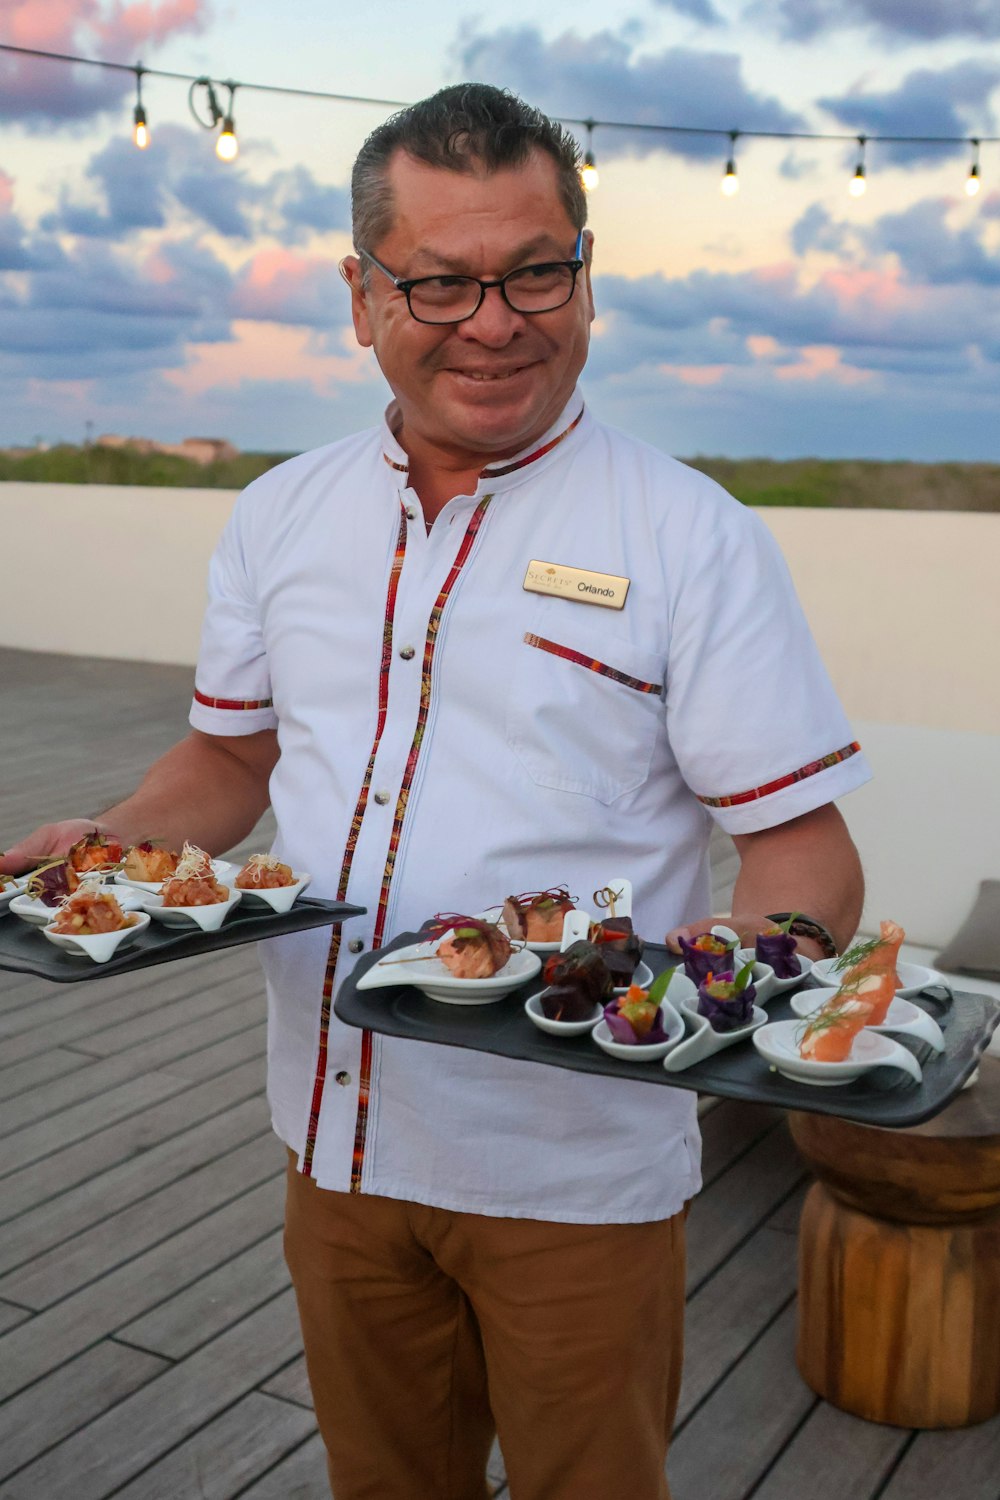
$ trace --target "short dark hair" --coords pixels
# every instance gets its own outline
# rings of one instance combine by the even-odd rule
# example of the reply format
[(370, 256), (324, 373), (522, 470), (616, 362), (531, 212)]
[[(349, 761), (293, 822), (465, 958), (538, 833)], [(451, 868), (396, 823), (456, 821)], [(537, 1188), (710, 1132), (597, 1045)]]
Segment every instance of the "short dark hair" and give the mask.
[(580, 180), (580, 147), (573, 134), (508, 90), (481, 83), (466, 83), (448, 87), (390, 117), (367, 137), (355, 161), (352, 176), (353, 237), (356, 250), (373, 249), (391, 229), (393, 206), (386, 170), (395, 152), (400, 149), (430, 166), (466, 173), (483, 167), (488, 172), (523, 165), (535, 149), (545, 151), (555, 162), (560, 195), (574, 229), (583, 229), (587, 217), (586, 196)]

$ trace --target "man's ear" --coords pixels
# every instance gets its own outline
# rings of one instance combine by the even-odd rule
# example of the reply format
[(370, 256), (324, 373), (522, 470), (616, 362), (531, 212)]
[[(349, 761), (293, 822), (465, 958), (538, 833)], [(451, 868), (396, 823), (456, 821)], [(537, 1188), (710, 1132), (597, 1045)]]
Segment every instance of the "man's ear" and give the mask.
[(352, 316), (357, 340), (362, 347), (372, 347), (373, 342), (368, 319), (367, 294), (363, 276), (363, 267), (360, 259), (354, 255), (347, 255), (339, 262), (339, 272), (350, 289)]
[(584, 272), (586, 287), (586, 293), (589, 303), (589, 321), (593, 322), (596, 315), (591, 278), (591, 273), (594, 237), (593, 233), (589, 229), (584, 231), (581, 253), (585, 263)]

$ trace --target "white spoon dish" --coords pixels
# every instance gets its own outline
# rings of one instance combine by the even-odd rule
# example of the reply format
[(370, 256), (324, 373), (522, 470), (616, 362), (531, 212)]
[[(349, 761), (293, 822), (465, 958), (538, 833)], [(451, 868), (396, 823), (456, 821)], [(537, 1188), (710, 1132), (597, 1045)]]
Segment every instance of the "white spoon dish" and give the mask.
[(555, 1036), (566, 1037), (584, 1035), (593, 1031), (595, 1025), (603, 1019), (603, 1007), (599, 1004), (595, 1006), (590, 1017), (584, 1020), (564, 1021), (550, 1018), (545, 1015), (541, 1002), (542, 991), (525, 1000), (525, 1012), (534, 1025), (542, 1031)]
[(143, 909), (155, 920), (166, 926), (180, 928), (194, 926), (207, 933), (219, 930), (231, 910), (240, 902), (242, 892), (225, 886), (228, 893), (226, 901), (194, 906), (164, 906), (162, 896), (155, 894), (146, 894), (143, 900)]
[(600, 1048), (615, 1059), (631, 1062), (655, 1061), (661, 1059), (680, 1042), (684, 1034), (684, 1022), (678, 1012), (669, 1001), (664, 1001), (660, 1007), (666, 1039), (655, 1043), (638, 1043), (634, 1044), (620, 1043), (614, 1040), (605, 1018), (592, 1028), (593, 1039)]
[(471, 1006), (493, 1003), (538, 974), (542, 966), (540, 957), (526, 947), (515, 950), (501, 969), (491, 977), (480, 979), (461, 979), (455, 977), (437, 955), (438, 939), (393, 950), (369, 968), (356, 983), (358, 992), (386, 987), (408, 985), (418, 988), (430, 998), (449, 1004)]
[[(941, 974), (930, 968), (912, 963), (897, 961), (896, 970), (901, 986), (897, 993), (897, 998), (910, 999), (921, 992), (926, 987), (944, 982)], [(836, 967), (841, 961), (834, 958), (818, 960), (812, 964), (811, 982), (815, 985), (827, 986), (840, 984), (844, 971)]]
[(768, 1023), (753, 1033), (751, 1041), (761, 1056), (785, 1078), (816, 1086), (836, 1086), (848, 1083), (879, 1067), (887, 1066), (897, 1068), (908, 1074), (913, 1081), (919, 1083), (922, 1078), (921, 1068), (915, 1057), (903, 1046), (871, 1028), (865, 1028), (855, 1036), (849, 1057), (840, 1062), (824, 1062), (800, 1057), (799, 1047), (804, 1027), (800, 1019)]
[(147, 914), (134, 912), (130, 914), (130, 925), (113, 932), (103, 933), (89, 936), (56, 932), (48, 925), (42, 928), (43, 935), (56, 946), (68, 953), (86, 957), (96, 963), (108, 962), (118, 949), (132, 943), (149, 924), (150, 919)]
[(282, 914), (289, 911), (297, 898), (311, 883), (311, 875), (295, 873), (295, 878), (292, 884), (285, 886), (265, 888), (233, 887), (240, 891), (243, 904), (249, 907), (268, 908), (274, 912)]
[(758, 998), (760, 998), (761, 987), (757, 980), (757, 964), (770, 976), (764, 998), (769, 998), (792, 989), (796, 986), (808, 981), (813, 966), (812, 961), (806, 955), (798, 954), (799, 971), (797, 975), (783, 979), (778, 978), (772, 966), (765, 964), (756, 958), (756, 951), (754, 947), (739, 949), (738, 956), (741, 965), (751, 961), (755, 963), (754, 979), (758, 989)]
[[(935, 1020), (919, 1007), (897, 995), (890, 1004), (885, 1021), (877, 1025), (866, 1027), (870, 1031), (907, 1035), (926, 1042), (934, 1050), (940, 1053), (945, 1052), (945, 1040), (940, 1028)], [(839, 991), (835, 989), (813, 988), (791, 998), (790, 1005), (796, 1016), (807, 1020)]]
[[(26, 923), (40, 927), (47, 927), (54, 919), (58, 907), (47, 905), (38, 898), (22, 894), (10, 901), (10, 912)], [(128, 912), (142, 909), (143, 899), (141, 893), (117, 887), (105, 887), (114, 896), (122, 910)]]
[[(132, 887), (138, 890), (152, 894), (160, 894), (163, 882), (151, 882), (134, 879), (126, 875), (124, 871), (118, 870), (114, 875), (114, 881), (118, 884)], [(230, 861), (212, 859), (211, 863), (212, 875), (222, 884), (226, 884), (228, 877), (238, 868)]]
[(707, 1018), (697, 1012), (697, 991), (694, 997), (681, 1000), (680, 1009), (689, 1034), (664, 1058), (665, 1070), (679, 1072), (748, 1038), (768, 1021), (767, 1012), (754, 1004), (752, 1021), (743, 1027), (725, 1032), (715, 1030)]

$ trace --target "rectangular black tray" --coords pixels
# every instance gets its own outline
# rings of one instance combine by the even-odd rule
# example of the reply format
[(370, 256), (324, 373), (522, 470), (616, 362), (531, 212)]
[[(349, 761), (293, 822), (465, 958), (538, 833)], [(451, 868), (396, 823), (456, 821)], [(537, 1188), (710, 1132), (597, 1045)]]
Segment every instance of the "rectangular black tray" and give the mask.
[(59, 982), (87, 981), (140, 970), (151, 966), (311, 928), (325, 926), (366, 912), (364, 907), (336, 901), (300, 896), (285, 915), (253, 908), (235, 907), (218, 931), (206, 933), (164, 927), (153, 920), (132, 946), (106, 963), (96, 963), (84, 956), (73, 956), (58, 949), (45, 938), (40, 929), (26, 923), (8, 912), (0, 916), (0, 968)]
[[(542, 1064), (692, 1090), (711, 1095), (824, 1114), (888, 1128), (916, 1125), (940, 1112), (971, 1075), (1000, 1018), (1000, 1001), (981, 994), (956, 993), (941, 985), (928, 990), (914, 1001), (935, 1018), (945, 1035), (946, 1053), (935, 1055), (926, 1044), (895, 1036), (917, 1056), (923, 1071), (923, 1082), (916, 1086), (896, 1069), (877, 1069), (860, 1080), (842, 1086), (821, 1088), (789, 1080), (772, 1070), (748, 1040), (678, 1073), (667, 1073), (660, 1061), (634, 1064), (620, 1061), (602, 1052), (587, 1035), (562, 1039), (538, 1030), (524, 1013), (524, 999), (542, 987), (540, 975), (495, 1004), (472, 1007), (453, 1006), (430, 1000), (411, 985), (357, 992), (356, 981), (382, 954), (364, 956), (335, 996), (334, 1013), (347, 1024), (393, 1036), (457, 1046)], [(647, 944), (643, 956), (655, 975), (678, 960), (661, 945)], [(785, 1020), (793, 1015), (786, 993), (767, 1003), (770, 1020)], [(396, 948), (421, 940), (420, 933), (401, 934), (389, 947)]]

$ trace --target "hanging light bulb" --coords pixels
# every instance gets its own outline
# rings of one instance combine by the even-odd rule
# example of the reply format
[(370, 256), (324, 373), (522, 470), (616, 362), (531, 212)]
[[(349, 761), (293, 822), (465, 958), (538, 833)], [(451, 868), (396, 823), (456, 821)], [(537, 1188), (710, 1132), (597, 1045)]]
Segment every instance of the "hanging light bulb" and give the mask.
[(144, 70), (140, 64), (135, 68), (137, 93), (133, 119), (133, 138), (135, 146), (141, 150), (146, 149), (150, 142), (150, 135), (147, 124), (145, 110), (142, 103), (141, 90), (141, 80)]
[(238, 156), (239, 146), (235, 131), (233, 108), (233, 103), (236, 85), (229, 84), (229, 99), (227, 109), (222, 122), (222, 128), (216, 143), (216, 153), (220, 160), (228, 162), (233, 160)]
[(974, 138), (970, 142), (974, 148), (974, 158), (965, 185), (965, 192), (970, 198), (976, 196), (980, 190), (981, 184), (979, 162), (979, 153), (980, 143), (978, 139)]
[(739, 190), (739, 180), (737, 174), (735, 159), (735, 148), (739, 133), (731, 130), (730, 135), (731, 144), (729, 157), (726, 162), (723, 176), (720, 185), (720, 191), (727, 197), (734, 196)]
[(864, 195), (867, 186), (864, 157), (866, 140), (865, 136), (858, 136), (859, 154), (855, 172), (849, 184), (849, 193), (854, 197), (860, 197)]
[(599, 174), (597, 170), (592, 144), (594, 121), (588, 120), (586, 124), (588, 143), (580, 173), (580, 179), (585, 192), (590, 193), (597, 189), (599, 182)]

